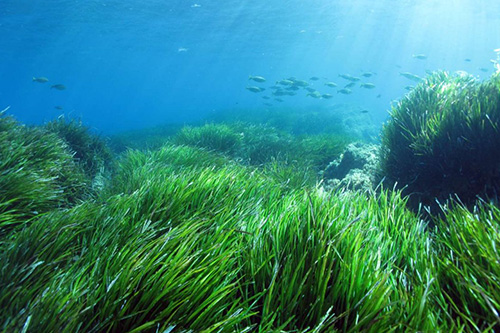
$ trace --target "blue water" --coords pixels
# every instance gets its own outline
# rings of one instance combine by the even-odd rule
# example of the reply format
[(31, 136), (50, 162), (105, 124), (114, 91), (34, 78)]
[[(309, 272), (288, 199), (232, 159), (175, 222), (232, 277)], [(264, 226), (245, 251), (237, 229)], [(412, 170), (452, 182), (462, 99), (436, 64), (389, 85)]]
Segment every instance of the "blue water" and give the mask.
[[(485, 79), (493, 72), (494, 49), (500, 48), (500, 2), (496, 0), (356, 0), (346, 1), (324, 0), (240, 0), (149, 0), (145, 1), (131, 0), (0, 0), (0, 109), (10, 105), (9, 112), (22, 122), (36, 124), (53, 119), (62, 113), (81, 118), (87, 124), (105, 133), (175, 122), (180, 123), (198, 120), (213, 112), (228, 110), (287, 108), (327, 108), (336, 104), (351, 104), (370, 111), (374, 120), (380, 123), (386, 119), (392, 102), (405, 95), (405, 86), (416, 84), (398, 73), (407, 71), (424, 77), (426, 70), (464, 70)], [(332, 99), (313, 99), (301, 91), (295, 96), (283, 96), (284, 102), (269, 101), (274, 106), (265, 106), (261, 95), (270, 93), (269, 87), (276, 81), (291, 76), (306, 80), (316, 75), (320, 81), (309, 81), (322, 93), (332, 93)], [(344, 73), (359, 77), (364, 70), (377, 74), (361, 81), (376, 84), (374, 89), (353, 88), (353, 94), (343, 95), (324, 85), (324, 81), (333, 81), (341, 87), (349, 82), (337, 76)], [(248, 81), (248, 75), (262, 75), (268, 80), (265, 84)], [(249, 85), (267, 87), (264, 93), (253, 93), (245, 89)], [(32, 82), (33, 75), (50, 78), (48, 83)], [(49, 89), (52, 84), (66, 85), (66, 90)], [(427, 59), (417, 59), (411, 55), (425, 54)]]

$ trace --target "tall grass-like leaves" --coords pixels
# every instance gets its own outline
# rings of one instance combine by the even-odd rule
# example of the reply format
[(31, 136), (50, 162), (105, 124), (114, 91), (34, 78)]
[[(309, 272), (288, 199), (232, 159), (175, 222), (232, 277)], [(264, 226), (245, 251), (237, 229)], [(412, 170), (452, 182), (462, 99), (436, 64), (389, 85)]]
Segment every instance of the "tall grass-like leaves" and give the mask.
[(174, 143), (182, 145), (187, 145), (194, 146), (228, 154), (233, 153), (237, 148), (238, 150), (242, 138), (240, 134), (235, 132), (230, 126), (222, 124), (207, 124), (200, 127), (193, 127), (189, 126), (182, 128), (180, 132), (173, 138)]
[(72, 156), (64, 142), (54, 135), (38, 128), (32, 128), (21, 126), (11, 118), (0, 113), (0, 237), (15, 227), (24, 224), (32, 217), (56, 208), (73, 204), (84, 197), (88, 190), (85, 177), (82, 170), (73, 160)]
[(439, 247), (438, 263), (439, 267), (439, 283), (443, 297), (440, 304), (456, 322), (464, 325), (468, 330), (481, 331), (497, 330), (500, 326), (500, 264), (500, 255), (499, 251), (500, 243), (500, 209), (492, 204), (480, 202), (472, 211), (462, 205), (456, 204), (450, 209), (445, 209), (445, 217), (436, 222), (439, 230), (435, 237)]
[(498, 171), (500, 159), (496, 153), (500, 140), (500, 77), (497, 72), (488, 81), (480, 82), (471, 76), (463, 74), (452, 75), (445, 72), (436, 72), (416, 87), (392, 109), (391, 118), (384, 127), (382, 135), (382, 171), (388, 182), (405, 188), (405, 194), (411, 194), (410, 202), (415, 209), (420, 203), (436, 207), (434, 197), (443, 202), (456, 193), (463, 202), (473, 204), (477, 195), (484, 196), (494, 195), (500, 188), (500, 175)]
[(319, 187), (300, 188), (286, 183), (287, 172), (270, 172), (266, 169), (243, 165), (201, 148), (167, 145), (153, 152), (128, 151), (119, 161), (114, 179), (95, 202), (89, 202), (67, 209), (48, 212), (0, 243), (0, 331), (143, 332), (310, 332), (453, 331), (496, 328), (498, 302), (496, 281), (500, 273), (496, 270), (499, 213), (496, 207), (484, 204), (472, 213), (455, 207), (442, 220), (443, 234), (431, 234), (417, 214), (406, 208), (408, 198), (398, 191), (356, 192), (339, 190), (327, 193)]
[(77, 163), (80, 164), (88, 176), (93, 179), (104, 169), (110, 171), (113, 160), (113, 156), (105, 141), (96, 135), (90, 133), (89, 129), (82, 124), (82, 122), (74, 119), (68, 121), (62, 116), (57, 119), (47, 123), (44, 127), (50, 132), (54, 133), (66, 143), (73, 153)]
[[(258, 324), (268, 330), (280, 328), (289, 330), (313, 328), (318, 331), (358, 331), (363, 330), (376, 331), (401, 328), (399, 320), (405, 320), (407, 327), (418, 329), (433, 327), (432, 302), (426, 299), (419, 314), (413, 314), (416, 304), (412, 304), (408, 291), (415, 289), (417, 294), (423, 292), (416, 275), (425, 273), (422, 266), (411, 266), (411, 260), (420, 260), (429, 253), (415, 251), (425, 249), (426, 235), (421, 225), (408, 223), (403, 218), (416, 219), (404, 208), (405, 202), (396, 197), (388, 198), (388, 194), (383, 194), (378, 203), (375, 196), (368, 199), (361, 194), (343, 193), (325, 196), (321, 191), (308, 194), (293, 193), (270, 207), (266, 214), (249, 223), (247, 231), (253, 235), (243, 262), (244, 271), (255, 280), (246, 291), (249, 295), (262, 292), (266, 294), (259, 304), (260, 314)], [(395, 208), (401, 220), (398, 228), (392, 228), (391, 222)], [(408, 247), (410, 240), (419, 243), (416, 248)], [(380, 204), (382, 212), (372, 209)], [(403, 281), (408, 289), (401, 290)]]

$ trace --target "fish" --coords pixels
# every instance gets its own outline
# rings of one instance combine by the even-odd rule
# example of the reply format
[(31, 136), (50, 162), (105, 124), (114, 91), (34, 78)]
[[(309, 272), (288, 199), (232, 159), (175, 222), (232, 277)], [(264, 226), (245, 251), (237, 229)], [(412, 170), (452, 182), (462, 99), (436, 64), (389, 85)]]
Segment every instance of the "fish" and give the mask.
[(403, 88), (409, 91), (415, 87), (411, 86), (408, 85)]
[(347, 94), (351, 94), (352, 92), (352, 90), (345, 88), (338, 90), (337, 93)]
[(339, 78), (340, 77), (347, 80), (354, 82), (356, 82), (360, 80), (361, 79), (348, 74), (339, 74)]
[(337, 84), (333, 82), (329, 82), (325, 83), (326, 86), (334, 88), (335, 87), (337, 87)]
[(256, 82), (263, 83), (261, 82), (266, 82), (266, 79), (264, 77), (260, 76), (254, 76), (250, 75), (249, 78), (249, 80), (252, 80)]
[(367, 77), (367, 78), (372, 76), (376, 73), (369, 72), (365, 72), (361, 74), (363, 77)]
[(284, 100), (280, 98), (275, 98), (274, 100), (278, 102), (284, 102)]
[(379, 94), (375, 97), (377, 98), (381, 98), (381, 96), (383, 95)]
[(417, 75), (407, 72), (400, 72), (400, 75), (404, 77), (413, 81), (418, 82), (422, 81), (423, 79)]
[(464, 59), (465, 62), (471, 62), (471, 59), (469, 58)]
[(177, 51), (180, 53), (183, 52), (187, 52), (188, 50), (188, 48), (183, 47), (179, 47)]
[(294, 81), (286, 79), (282, 79), (284, 80), (277, 81), (276, 84), (284, 85), (289, 86), (294, 84)]
[(318, 99), (322, 97), (321, 93), (317, 92), (319, 91), (316, 91), (306, 94), (306, 96), (310, 96), (314, 98), (317, 98)]
[(333, 95), (329, 94), (324, 94), (320, 96), (324, 99), (329, 99), (333, 97)]
[(59, 90), (65, 90), (66, 88), (66, 86), (62, 84), (56, 84), (54, 85), (53, 85), (49, 88), (53, 89), (52, 88)]
[(483, 67), (479, 68), (479, 70), (483, 72), (488, 72), (488, 69)]
[(319, 78), (314, 76), (310, 78), (309, 79), (309, 80), (314, 81), (318, 81), (319, 79)]
[(317, 91), (315, 89), (311, 87), (306, 87), (308, 88), (304, 88), (309, 92), (312, 92)]
[(361, 110), (360, 113), (364, 113), (362, 114), (367, 113), (370, 111), (365, 109), (363, 110)]
[(0, 115), (1, 114), (9, 110), (10, 109), (10, 105), (8, 106), (2, 110), (0, 111)]
[(412, 57), (416, 59), (423, 60), (427, 59), (427, 55), (423, 54), (413, 54)]
[(292, 81), (294, 86), (299, 87), (306, 87), (310, 84), (307, 81), (295, 79), (296, 78), (289, 78), (291, 79), (288, 79)]
[(372, 89), (376, 87), (375, 84), (371, 83), (362, 83), (361, 82), (360, 87), (368, 89)]
[(262, 96), (263, 99), (269, 100), (271, 98), (268, 96)]
[(48, 82), (49, 80), (48, 78), (44, 77), (33, 77), (32, 80), (33, 82), (44, 83)]
[(255, 93), (259, 93), (265, 90), (265, 88), (258, 87), (254, 86), (247, 86), (246, 89), (250, 91)]
[(296, 91), (300, 89), (298, 86), (294, 85), (290, 86), (289, 86), (284, 89), (289, 90)]
[(58, 110), (63, 110), (63, 107), (61, 106), (55, 106), (54, 108)]
[(346, 88), (351, 88), (355, 86), (356, 84), (355, 82), (351, 82), (347, 84), (343, 87)]
[(496, 49), (492, 50), (496, 53), (500, 53), (500, 48), (498, 48)]
[(191, 5), (191, 8), (199, 8), (202, 6), (199, 4), (194, 3), (196, 4)]

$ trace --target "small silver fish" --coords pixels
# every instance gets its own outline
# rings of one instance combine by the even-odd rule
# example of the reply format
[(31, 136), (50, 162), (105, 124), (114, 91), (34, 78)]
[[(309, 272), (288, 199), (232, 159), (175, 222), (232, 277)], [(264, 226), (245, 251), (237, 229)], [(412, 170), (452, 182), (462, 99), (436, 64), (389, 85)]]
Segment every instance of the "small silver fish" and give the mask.
[(306, 94), (306, 96), (310, 96), (314, 98), (318, 99), (322, 97), (321, 93), (317, 92), (319, 91), (316, 91)]
[(48, 78), (44, 77), (33, 77), (32, 80), (33, 82), (44, 83), (48, 82), (49, 80)]
[(365, 72), (361, 74), (363, 77), (367, 77), (367, 78), (372, 76), (375, 74), (371, 72)]
[(368, 89), (372, 89), (376, 87), (375, 84), (371, 83), (364, 83), (360, 84), (360, 87)]
[(347, 95), (352, 93), (352, 90), (345, 88), (341, 89), (336, 92), (339, 93), (346, 94)]
[(265, 88), (258, 87), (254, 86), (247, 86), (246, 89), (250, 91), (255, 93), (259, 93), (265, 90)]
[(407, 72), (400, 72), (400, 75), (404, 77), (413, 81), (418, 82), (422, 81), (423, 79), (417, 75)]
[(56, 84), (54, 85), (53, 85), (49, 88), (53, 89), (52, 88), (59, 90), (65, 90), (66, 88), (66, 86), (62, 84)]
[(310, 84), (307, 81), (295, 79), (290, 79), (293, 83), (294, 86), (299, 87), (306, 87)]
[(354, 82), (356, 82), (360, 80), (360, 78), (352, 76), (353, 75), (345, 74), (339, 74), (339, 78), (340, 77), (347, 80)]
[(413, 54), (412, 57), (416, 59), (423, 60), (427, 59), (427, 55), (423, 54)]
[(277, 81), (276, 84), (284, 85), (289, 86), (294, 84), (294, 81), (286, 79), (282, 79), (284, 80)]
[(252, 80), (256, 82), (263, 83), (261, 82), (266, 82), (266, 79), (264, 77), (260, 76), (254, 76), (250, 75), (249, 78), (249, 80)]

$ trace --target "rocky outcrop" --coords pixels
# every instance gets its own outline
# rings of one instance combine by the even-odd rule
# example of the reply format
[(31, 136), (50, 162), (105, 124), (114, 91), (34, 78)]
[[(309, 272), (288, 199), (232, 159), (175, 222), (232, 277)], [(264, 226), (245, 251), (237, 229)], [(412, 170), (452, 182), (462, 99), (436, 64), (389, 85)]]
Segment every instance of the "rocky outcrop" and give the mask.
[(325, 182), (325, 187), (329, 188), (344, 187), (357, 190), (372, 189), (375, 185), (375, 175), (378, 163), (378, 152), (379, 146), (372, 144), (358, 143), (349, 144), (339, 158), (329, 164), (323, 173), (323, 178)]

